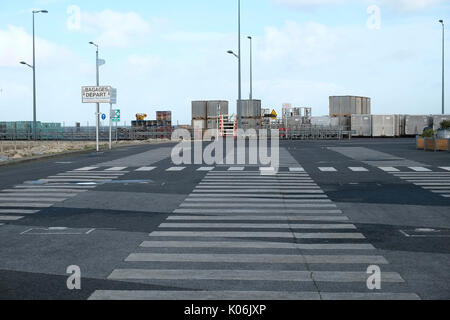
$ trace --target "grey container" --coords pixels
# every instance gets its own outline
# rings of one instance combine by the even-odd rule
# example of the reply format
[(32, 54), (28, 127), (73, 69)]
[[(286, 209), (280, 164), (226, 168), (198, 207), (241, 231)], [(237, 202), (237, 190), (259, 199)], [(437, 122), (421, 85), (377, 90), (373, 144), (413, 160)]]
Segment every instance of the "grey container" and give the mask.
[(395, 115), (395, 136), (398, 137), (405, 136), (405, 135), (406, 115)]
[(349, 130), (351, 125), (351, 118), (349, 117), (331, 117), (330, 120), (330, 126), (334, 128), (346, 130)]
[(436, 131), (441, 128), (441, 123), (446, 120), (449, 121), (450, 121), (450, 115), (437, 115), (433, 116), (433, 129)]
[(351, 130), (355, 132), (351, 135), (353, 136), (358, 137), (372, 137), (372, 116), (368, 114), (364, 115), (352, 115), (351, 122)]
[(243, 119), (242, 120), (242, 125), (244, 130), (252, 129), (259, 130), (261, 127), (261, 120), (256, 118), (245, 118)]
[(372, 118), (372, 133), (373, 137), (395, 137), (397, 132), (396, 127), (396, 116), (394, 115), (373, 115)]
[(207, 113), (207, 102), (205, 101), (192, 101), (192, 119), (206, 119)]
[(330, 127), (331, 125), (331, 117), (327, 116), (324, 116), (320, 117), (311, 117), (311, 125), (313, 126)]
[(260, 118), (262, 114), (261, 101), (262, 100), (241, 100), (242, 102), (242, 117), (245, 118)]
[(336, 117), (339, 116), (347, 116), (349, 117), (354, 114), (371, 114), (371, 99), (367, 97), (349, 96), (332, 96), (328, 99), (330, 99), (330, 116)]
[(227, 101), (215, 100), (217, 101), (208, 101), (207, 104), (207, 115), (208, 119), (216, 119), (221, 115), (228, 115), (229, 113), (229, 102)]
[(437, 138), (440, 139), (450, 139), (450, 130), (446, 129), (439, 129), (437, 132)]
[(430, 127), (431, 127), (433, 123), (433, 119), (431, 116), (421, 115), (406, 115), (405, 118), (405, 135), (408, 136), (416, 136), (422, 134), (425, 128)]
[(217, 129), (218, 127), (218, 120), (216, 119), (212, 119), (214, 120), (208, 119), (210, 120), (207, 120), (206, 128), (209, 129)]

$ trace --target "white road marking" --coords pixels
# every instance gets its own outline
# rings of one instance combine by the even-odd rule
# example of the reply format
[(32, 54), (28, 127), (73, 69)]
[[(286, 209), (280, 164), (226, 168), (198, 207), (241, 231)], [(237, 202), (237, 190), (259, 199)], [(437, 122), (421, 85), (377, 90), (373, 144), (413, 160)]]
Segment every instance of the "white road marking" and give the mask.
[(46, 203), (0, 203), (0, 207), (4, 207), (2, 208), (9, 207), (29, 208), (48, 208), (54, 205), (52, 202), (52, 204)]
[(151, 232), (150, 237), (205, 237), (209, 238), (213, 237), (228, 238), (281, 238), (294, 239), (294, 237), (298, 239), (367, 239), (360, 233), (302, 233), (282, 232), (182, 232), (172, 231), (174, 232), (166, 231), (156, 231), (152, 233)]
[[(309, 194), (313, 193), (318, 194), (324, 194), (324, 192), (318, 188), (316, 189), (318, 190), (306, 190), (309, 189), (314, 189), (308, 187), (307, 189), (303, 189), (295, 188), (289, 190), (275, 189), (266, 189), (262, 190), (248, 189), (243, 189), (238, 191), (243, 192), (245, 192), (250, 194), (255, 193), (279, 193), (282, 191), (283, 194)], [(223, 189), (214, 189), (213, 191), (219, 193), (232, 193), (237, 191), (238, 190)], [(197, 193), (208, 193), (212, 192), (212, 190), (211, 190), (205, 189), (207, 190), (195, 190), (192, 192)]]
[(33, 197), (38, 196), (42, 197), (46, 197), (65, 198), (74, 197), (78, 194), (72, 193), (42, 193), (36, 194), (35, 192), (31, 193), (25, 193), (11, 192), (9, 193), (0, 193), (0, 197), (9, 197), (13, 196), (18, 197)]
[(182, 171), (186, 169), (186, 167), (172, 167), (166, 170), (168, 172), (178, 172)]
[(450, 167), (440, 167), (440, 169), (447, 170), (445, 171), (450, 171)]
[(322, 172), (337, 172), (337, 170), (333, 167), (319, 167), (318, 169)]
[(400, 170), (393, 167), (377, 167), (381, 170), (387, 172), (400, 172)]
[(172, 216), (168, 217), (167, 221), (318, 221), (322, 221), (345, 222), (349, 221), (349, 218), (344, 216), (258, 216), (254, 216), (247, 215), (243, 216)]
[(25, 218), (22, 216), (0, 216), (0, 221), (15, 221)]
[[(1, 192), (20, 193), (27, 192), (39, 194), (47, 192), (52, 192), (59, 193), (64, 192), (61, 194), (72, 193), (74, 195), (85, 192), (89, 191), (84, 189), (67, 189), (63, 188), (47, 187), (39, 187), (41, 188), (36, 188), (28, 189), (30, 188), (14, 189), (6, 189)], [(69, 187), (72, 188), (74, 187)]]
[(89, 171), (94, 170), (99, 168), (97, 167), (86, 167), (84, 168), (76, 169), (76, 171)]
[(194, 228), (205, 229), (223, 229), (227, 228), (236, 229), (280, 229), (292, 229), (315, 230), (356, 230), (356, 226), (352, 224), (264, 224), (256, 223), (258, 224), (240, 223), (164, 223), (160, 225), (160, 228), (169, 229), (190, 229)]
[(245, 167), (231, 167), (227, 170), (231, 172), (234, 171), (244, 171), (245, 169)]
[(111, 167), (113, 168), (105, 169), (105, 171), (109, 172), (113, 171), (117, 171), (119, 172), (124, 170), (128, 168), (126, 167)]
[(156, 167), (142, 167), (134, 171), (139, 172), (148, 172), (152, 171), (156, 169)]
[(49, 202), (62, 202), (68, 199), (66, 198), (35, 198), (15, 197), (4, 197), (0, 196), (0, 201), (20, 202), (34, 202), (38, 201)]
[[(178, 214), (182, 213), (183, 214), (219, 214), (223, 213), (234, 214), (258, 213), (263, 214), (263, 213), (272, 214), (276, 213), (277, 209), (227, 209), (218, 208), (214, 209), (203, 209), (193, 208), (191, 209), (177, 209), (173, 212)], [(316, 210), (284, 209), (282, 213), (291, 214), (340, 214), (343, 212), (340, 210)]]
[(431, 172), (432, 170), (422, 167), (409, 167), (409, 169), (410, 169), (417, 172)]
[(419, 186), (450, 186), (450, 183), (414, 183), (414, 185)]
[(376, 250), (371, 244), (299, 244), (293, 243), (271, 242), (257, 242), (235, 241), (145, 241), (140, 246), (144, 248), (231, 248), (270, 249), (317, 250)]
[(354, 172), (368, 172), (370, 171), (366, 168), (362, 167), (349, 167), (350, 170)]
[(134, 290), (118, 290), (114, 291), (108, 290), (96, 290), (89, 298), (89, 300), (116, 300), (120, 301), (125, 300), (131, 301), (136, 300), (147, 301), (151, 300), (156, 301), (176, 300), (177, 301), (187, 300), (204, 301), (212, 301), (216, 300), (223, 301), (285, 301), (332, 300), (376, 300), (387, 301), (396, 300), (400, 301), (409, 300), (422, 300), (416, 294), (402, 293), (359, 293), (355, 292), (337, 293), (329, 293), (323, 292), (319, 293), (313, 292), (260, 291), (156, 291), (144, 290), (138, 291)]
[(207, 172), (211, 171), (215, 169), (215, 167), (202, 167), (198, 169), (197, 170), (197, 171), (202, 172)]
[(305, 169), (301, 167), (290, 167), (289, 170), (291, 172), (305, 172)]
[[(310, 184), (304, 183), (306, 184), (298, 184), (294, 187), (290, 186), (272, 185), (252, 186), (247, 186), (243, 185), (239, 186), (238, 185), (232, 186), (232, 189), (236, 190), (245, 189), (255, 188), (254, 191), (266, 191), (273, 192), (273, 190), (279, 191), (282, 190), (288, 190), (292, 191), (296, 189), (304, 189), (309, 190), (320, 189), (320, 187), (315, 184)], [(202, 190), (206, 189), (211, 190), (218, 189), (222, 189), (227, 186), (218, 185), (220, 186), (208, 185), (201, 185), (196, 187), (196, 190)]]
[(328, 199), (270, 199), (263, 199), (247, 198), (243, 197), (239, 198), (223, 198), (219, 197), (215, 198), (192, 198), (190, 195), (184, 202), (195, 202), (200, 203), (204, 202), (225, 203), (235, 202), (258, 203), (264, 203), (293, 204), (298, 203), (296, 204), (309, 203), (332, 203), (332, 201)]
[(11, 209), (0, 209), (0, 214), (34, 214), (39, 212), (39, 210), (29, 210)]
[(256, 208), (254, 209), (260, 208), (264, 209), (265, 208), (276, 208), (282, 210), (285, 208), (335, 208), (337, 207), (334, 203), (328, 204), (285, 204), (279, 205), (281, 204), (276, 204), (262, 203), (264, 204), (250, 203), (247, 204), (243, 203), (218, 203), (214, 202), (212, 203), (184, 203), (180, 205), (180, 208), (243, 208)]
[(194, 193), (188, 196), (191, 198), (198, 198), (202, 199), (220, 197), (226, 200), (229, 198), (233, 198), (235, 197), (239, 198), (270, 199), (328, 199), (328, 196), (323, 194), (321, 191), (322, 194), (306, 194), (302, 195), (296, 194), (262, 194), (246, 193), (241, 193), (230, 194), (216, 193), (210, 193), (206, 194), (200, 193), (196, 194)]
[[(387, 260), (381, 256), (344, 255), (327, 255), (323, 256), (317, 255), (310, 256), (306, 255), (291, 255), (269, 254), (170, 254), (148, 253), (133, 253), (124, 261), (129, 262), (198, 262), (221, 263), (253, 263), (276, 264), (305, 264), (303, 263), (317, 264), (388, 264)], [(237, 272), (237, 270), (229, 270), (232, 272)], [(182, 270), (178, 272), (183, 272), (187, 270)]]

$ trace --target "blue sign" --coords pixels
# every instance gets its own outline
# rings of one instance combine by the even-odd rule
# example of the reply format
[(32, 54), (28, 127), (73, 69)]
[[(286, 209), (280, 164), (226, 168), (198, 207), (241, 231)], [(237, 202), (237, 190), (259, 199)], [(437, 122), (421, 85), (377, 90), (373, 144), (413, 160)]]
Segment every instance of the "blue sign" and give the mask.
[(106, 114), (102, 114), (101, 118), (102, 120), (106, 120), (107, 117)]

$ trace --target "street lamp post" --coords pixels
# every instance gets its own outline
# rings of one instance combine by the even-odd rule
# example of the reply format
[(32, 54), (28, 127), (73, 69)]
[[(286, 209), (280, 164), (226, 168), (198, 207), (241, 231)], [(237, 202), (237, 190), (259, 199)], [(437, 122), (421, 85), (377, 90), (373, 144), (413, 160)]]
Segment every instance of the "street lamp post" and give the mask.
[(253, 98), (253, 85), (252, 66), (252, 37), (250, 36), (248, 36), (248, 38), (250, 41), (250, 93), (249, 98), (252, 102)]
[(444, 116), (445, 112), (445, 25), (443, 20), (439, 20), (439, 21), (442, 25), (442, 113)]
[[(96, 149), (98, 153), (99, 151), (99, 135), (100, 117), (100, 106), (98, 102), (96, 105)], [(99, 74), (99, 46), (93, 42), (92, 41), (88, 43), (96, 47), (96, 85), (98, 86), (100, 85)]]
[(31, 67), (33, 71), (33, 140), (37, 141), (37, 118), (36, 103), (37, 105), (36, 98), (36, 74), (35, 43), (35, 14), (40, 13), (48, 13), (48, 11), (46, 10), (34, 10), (32, 12), (33, 36), (33, 62), (32, 66), (28, 65), (29, 64), (23, 63)]

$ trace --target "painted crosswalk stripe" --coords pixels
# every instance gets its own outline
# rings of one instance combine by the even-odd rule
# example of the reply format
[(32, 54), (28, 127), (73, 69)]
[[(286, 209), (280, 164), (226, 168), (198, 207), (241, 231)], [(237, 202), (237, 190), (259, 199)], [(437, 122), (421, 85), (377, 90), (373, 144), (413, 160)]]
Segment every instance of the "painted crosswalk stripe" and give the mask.
[[(311, 190), (316, 190), (321, 188), (315, 184), (310, 184), (304, 183), (306, 184), (297, 184), (294, 186), (269, 185), (253, 186), (239, 185), (241, 186), (235, 185), (231, 187), (235, 190), (255, 188), (254, 191), (267, 191), (267, 190), (271, 192), (274, 190), (278, 191), (283, 190), (298, 190), (302, 189)], [(203, 190), (208, 189), (206, 190), (222, 189), (225, 187), (221, 185), (200, 185), (195, 189), (200, 191)]]
[(76, 193), (38, 193), (40, 194), (32, 193), (25, 193), (12, 192), (8, 193), (0, 193), (0, 197), (34, 197), (38, 195), (41, 197), (51, 197), (58, 198), (66, 198), (73, 197), (77, 195)]
[(417, 172), (431, 172), (432, 170), (422, 167), (409, 167), (409, 169), (410, 169)]
[(301, 167), (290, 167), (289, 170), (291, 172), (305, 172), (305, 169)]
[(115, 171), (122, 171), (128, 168), (126, 167), (111, 167), (113, 168), (106, 169), (104, 170), (108, 172)]
[(414, 185), (419, 186), (450, 186), (450, 183), (414, 183)]
[(190, 197), (185, 200), (185, 202), (190, 203), (196, 202), (197, 203), (209, 202), (220, 203), (229, 203), (234, 201), (238, 202), (253, 203), (273, 203), (284, 204), (282, 203), (291, 204), (315, 203), (332, 203), (332, 201), (328, 199), (269, 199), (247, 198), (244, 197), (240, 198), (224, 198), (220, 197), (214, 198), (196, 198)]
[(62, 193), (60, 192), (66, 193), (70, 193), (74, 195), (85, 192), (89, 191), (85, 189), (73, 189), (59, 188), (55, 189), (54, 187), (43, 187), (41, 188), (34, 188), (30, 189), (28, 188), (8, 189), (1, 191), (3, 192), (18, 193), (28, 192), (26, 193), (31, 193), (39, 195), (42, 193), (49, 192)]
[(193, 198), (210, 198), (219, 197), (223, 198), (246, 197), (258, 199), (262, 198), (271, 199), (307, 199), (305, 198), (312, 199), (328, 199), (327, 195), (323, 194), (324, 193), (322, 190), (321, 194), (305, 194), (301, 195), (297, 194), (289, 194), (291, 195), (283, 194), (265, 194), (243, 193), (227, 194), (217, 193), (213, 193), (203, 194), (205, 193), (192, 194), (188, 197)]
[(30, 210), (12, 209), (0, 209), (0, 214), (25, 214), (25, 215), (38, 213), (40, 211), (38, 210)]
[(450, 195), (441, 195), (446, 198), (450, 198)]
[(86, 175), (80, 176), (82, 175), (58, 175), (56, 176), (50, 176), (46, 178), (51, 179), (97, 179), (102, 180), (115, 179), (120, 178), (117, 176), (105, 176), (95, 175), (97, 176)]
[(156, 169), (156, 167), (142, 167), (138, 169), (137, 168), (136, 172), (148, 172), (152, 171)]
[(15, 221), (25, 218), (22, 216), (0, 216), (0, 221)]
[(48, 203), (0, 203), (0, 207), (7, 208), (11, 207), (26, 208), (48, 208), (54, 205), (52, 202), (52, 204)]
[(98, 167), (86, 167), (84, 168), (76, 169), (76, 171), (90, 171), (98, 169)]
[(244, 248), (253, 249), (269, 249), (316, 250), (376, 250), (373, 246), (369, 244), (299, 244), (293, 243), (271, 242), (257, 242), (235, 241), (146, 241), (141, 244), (141, 248), (219, 248), (246, 249)]
[(369, 172), (369, 170), (363, 167), (349, 167), (350, 170), (354, 172)]
[(448, 171), (450, 171), (450, 167), (440, 167), (440, 169)]
[(94, 179), (96, 178), (88, 179), (81, 179), (83, 178), (75, 179), (69, 179), (62, 178), (58, 179), (40, 179), (41, 183), (63, 182), (102, 182), (109, 181), (113, 180), (111, 178), (103, 179)]
[(207, 172), (211, 171), (215, 169), (215, 167), (202, 167), (198, 169), (197, 170), (197, 171), (202, 172)]
[(65, 191), (66, 189), (70, 189), (85, 190), (95, 188), (95, 186), (83, 186), (71, 184), (55, 184), (51, 183), (53, 184), (37, 185), (27, 184), (15, 186), (14, 188), (17, 189), (43, 189), (43, 190), (51, 188), (52, 189), (60, 189)]
[(387, 172), (400, 172), (400, 170), (393, 167), (377, 167), (381, 170)]
[(34, 202), (38, 201), (49, 202), (62, 202), (68, 199), (66, 198), (35, 198), (15, 197), (4, 197), (0, 196), (0, 201), (20, 202)]
[(236, 171), (244, 171), (245, 169), (245, 167), (231, 167), (227, 170), (231, 172)]
[(293, 229), (316, 230), (356, 230), (356, 226), (351, 224), (269, 224), (255, 223), (257, 224), (242, 223), (236, 224), (238, 223), (164, 223), (160, 225), (160, 228), (167, 229), (193, 229), (197, 228), (202, 229), (224, 229), (228, 228), (235, 229)]
[(281, 232), (202, 232), (160, 231), (156, 231), (150, 234), (150, 237), (187, 237), (226, 238), (280, 238), (295, 239), (293, 238), (302, 239), (366, 239), (361, 233), (303, 233)]
[(337, 172), (337, 170), (333, 167), (319, 167), (318, 169), (322, 172)]
[(251, 203), (247, 204), (243, 203), (219, 203), (213, 202), (215, 203), (184, 203), (180, 205), (180, 208), (243, 208), (277, 208), (281, 209), (288, 208), (335, 208), (337, 207), (334, 203), (326, 204), (284, 204), (282, 205), (278, 204), (274, 204), (262, 203), (264, 204)]
[(89, 300), (119, 300), (146, 300), (144, 301), (152, 300), (156, 301), (175, 300), (179, 301), (183, 300), (208, 301), (212, 301), (216, 300), (223, 301), (281, 301), (285, 300), (290, 301), (315, 300), (380, 300), (384, 301), (397, 300), (421, 300), (416, 294), (402, 293), (355, 293), (351, 292), (345, 293), (305, 292), (269, 291), (186, 291), (132, 290), (96, 290), (89, 298)]
[(186, 169), (185, 167), (173, 167), (169, 168), (165, 171), (170, 172), (178, 172), (182, 171)]
[[(316, 255), (312, 256), (304, 255), (259, 254), (170, 254), (148, 253), (133, 253), (126, 258), (125, 262), (189, 262), (224, 263), (253, 263), (276, 264), (302, 264), (306, 263), (315, 264), (388, 264), (385, 258), (381, 256), (344, 255), (329, 255), (324, 256)], [(237, 272), (236, 269), (231, 271)]]
[[(294, 189), (290, 190), (283, 190), (283, 194), (312, 194), (310, 193), (324, 194), (324, 192), (323, 191), (319, 189), (315, 190), (300, 189), (296, 188), (294, 191)], [(242, 189), (241, 192), (254, 193), (272, 193), (277, 192), (277, 193), (281, 192), (281, 189), (267, 189), (263, 190), (247, 189)], [(232, 193), (237, 191), (238, 190), (221, 189), (217, 189), (213, 191), (219, 193)], [(207, 189), (205, 190), (194, 190), (194, 193), (209, 193), (212, 191)]]
[(349, 221), (349, 218), (344, 216), (260, 216), (256, 216), (247, 215), (243, 216), (174, 216), (168, 217), (167, 221), (306, 221), (329, 222), (345, 222)]
[[(271, 214), (275, 213), (278, 209), (258, 209), (260, 208), (252, 209), (224, 209), (220, 208), (212, 209), (203, 209), (194, 208), (190, 209), (175, 209), (174, 213), (194, 214), (198, 213), (199, 214), (210, 214), (225, 213), (232, 214), (259, 213), (261, 214), (266, 213)], [(340, 214), (343, 212), (340, 210), (310, 210), (304, 209), (306, 210), (296, 209), (284, 209), (283, 212), (287, 214)]]

